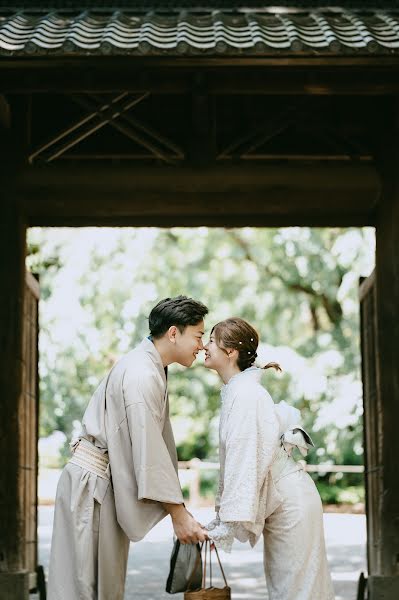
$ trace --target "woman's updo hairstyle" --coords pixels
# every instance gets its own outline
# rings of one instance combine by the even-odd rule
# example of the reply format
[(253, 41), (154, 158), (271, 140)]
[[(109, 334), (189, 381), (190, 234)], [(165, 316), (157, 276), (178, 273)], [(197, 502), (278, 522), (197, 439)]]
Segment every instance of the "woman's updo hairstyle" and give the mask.
[[(237, 317), (232, 317), (216, 324), (211, 331), (219, 348), (227, 353), (226, 349), (233, 349), (238, 351), (237, 365), (241, 371), (253, 366), (257, 357), (257, 350), (259, 342), (259, 336), (257, 332), (249, 323), (242, 319)], [(262, 368), (274, 368), (277, 372), (282, 370), (278, 363), (270, 362)]]

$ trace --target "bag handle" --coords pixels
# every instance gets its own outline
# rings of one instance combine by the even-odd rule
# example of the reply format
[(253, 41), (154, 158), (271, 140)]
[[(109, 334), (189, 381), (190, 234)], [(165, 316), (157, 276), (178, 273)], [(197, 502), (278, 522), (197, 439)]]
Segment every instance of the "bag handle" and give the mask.
[(210, 583), (210, 587), (212, 587), (212, 556), (211, 543), (213, 543), (219, 565), (224, 581), (226, 588), (228, 585), (224, 570), (221, 562), (217, 548), (215, 543), (208, 540), (204, 541), (205, 547), (205, 555), (203, 575), (203, 579), (202, 586), (205, 590), (206, 582), (206, 574), (207, 554), (209, 549), (209, 565)]
[(217, 548), (215, 544), (214, 545), (214, 546), (220, 569), (225, 583), (225, 586), (228, 587), (228, 585), (224, 570), (222, 566)]
[[(212, 557), (211, 542), (207, 540), (201, 544), (196, 560), (193, 570), (189, 578), (187, 585), (187, 589), (189, 589), (191, 583), (195, 573), (199, 565), (201, 558), (202, 550), (205, 545), (203, 573), (202, 580), (202, 589), (205, 589), (206, 585), (207, 558), (208, 551), (209, 549), (209, 562), (210, 584), (212, 588)], [(216, 545), (214, 543), (214, 547), (219, 565), (224, 581), (226, 588), (228, 585), (224, 570), (222, 565)]]
[(209, 559), (210, 577), (210, 587), (212, 587), (212, 553), (211, 542), (209, 542)]
[(205, 589), (206, 585), (206, 570), (207, 558), (208, 540), (204, 540), (206, 541), (202, 544), (205, 544), (204, 564), (203, 570), (202, 589)]

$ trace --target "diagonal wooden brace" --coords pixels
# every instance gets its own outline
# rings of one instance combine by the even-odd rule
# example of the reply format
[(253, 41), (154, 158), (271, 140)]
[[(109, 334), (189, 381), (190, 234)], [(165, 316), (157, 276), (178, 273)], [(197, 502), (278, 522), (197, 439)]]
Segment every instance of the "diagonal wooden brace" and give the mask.
[(57, 135), (53, 137), (30, 154), (29, 161), (32, 163), (35, 158), (43, 155), (45, 151), (55, 147), (55, 149), (44, 155), (44, 159), (49, 162), (59, 157), (69, 149), (88, 137), (113, 119), (117, 118), (123, 113), (142, 100), (149, 94), (147, 93), (131, 98), (127, 92), (123, 92), (111, 100), (106, 101), (102, 105), (94, 107), (90, 106), (90, 113), (69, 127), (63, 130)]
[[(130, 113), (123, 113), (120, 118), (122, 121), (126, 121), (133, 127), (143, 132), (148, 136), (153, 139), (157, 142), (162, 145), (168, 150), (174, 154), (173, 158), (184, 159), (185, 155), (184, 150), (178, 146), (173, 142), (169, 139), (161, 135), (160, 133), (141, 121), (132, 116)], [(101, 96), (95, 95), (91, 95), (99, 104), (105, 100)]]
[[(157, 158), (170, 163), (175, 158), (180, 158), (180, 156), (171, 156), (159, 147), (160, 137), (154, 132), (145, 126), (140, 126), (140, 123), (124, 112), (118, 115), (118, 120), (114, 119), (107, 121), (108, 124), (136, 143), (144, 147), (148, 150)], [(92, 110), (96, 103), (103, 101), (102, 97), (93, 96), (94, 101), (87, 97), (75, 96), (74, 99), (80, 105), (88, 110)], [(164, 140), (164, 144), (169, 152), (171, 143), (168, 141)], [(136, 129), (141, 129), (145, 135), (136, 131)]]

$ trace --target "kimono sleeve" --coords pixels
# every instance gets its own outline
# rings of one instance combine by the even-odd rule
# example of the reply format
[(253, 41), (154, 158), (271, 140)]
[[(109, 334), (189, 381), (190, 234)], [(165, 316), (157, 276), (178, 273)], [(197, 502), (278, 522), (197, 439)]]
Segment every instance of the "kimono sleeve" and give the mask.
[(215, 512), (219, 514), (220, 509), (221, 499), (223, 491), (223, 481), (220, 473), (219, 476), (217, 491), (215, 497)]
[(138, 489), (138, 500), (143, 500), (177, 504), (183, 503), (183, 498), (179, 481), (173, 459), (163, 436), (162, 403), (166, 400), (160, 394), (157, 386), (153, 384), (150, 377), (147, 381), (136, 379), (133, 386), (128, 380), (124, 385), (125, 404), (129, 430), (131, 439), (133, 463)]
[(279, 427), (273, 408), (273, 404), (270, 397), (271, 406), (269, 407), (266, 396), (256, 393), (252, 396), (246, 398), (246, 392), (241, 390), (237, 395), (227, 423), (226, 450), (223, 490), (220, 505), (220, 520), (227, 522), (255, 522), (259, 506), (260, 493), (272, 461), (274, 453), (278, 440)]

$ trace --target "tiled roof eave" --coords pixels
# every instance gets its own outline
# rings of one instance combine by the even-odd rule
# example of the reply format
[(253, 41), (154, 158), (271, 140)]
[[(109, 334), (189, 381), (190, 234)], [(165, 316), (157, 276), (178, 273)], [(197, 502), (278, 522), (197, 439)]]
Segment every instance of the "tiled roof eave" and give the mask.
[(315, 55), (328, 56), (381, 54), (386, 55), (399, 54), (399, 11), (374, 11), (363, 14), (343, 10), (337, 13), (304, 11), (297, 14), (261, 14), (255, 11), (230, 14), (214, 11), (197, 16), (186, 10), (165, 16), (153, 12), (142, 15), (133, 15), (117, 11), (99, 15), (85, 11), (65, 16), (54, 12), (31, 15), (20, 12), (0, 18), (0, 55), (22, 56), (133, 55), (205, 56), (209, 55), (266, 56), (283, 54), (292, 56)]

